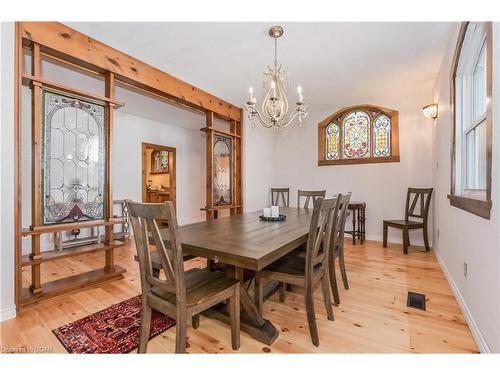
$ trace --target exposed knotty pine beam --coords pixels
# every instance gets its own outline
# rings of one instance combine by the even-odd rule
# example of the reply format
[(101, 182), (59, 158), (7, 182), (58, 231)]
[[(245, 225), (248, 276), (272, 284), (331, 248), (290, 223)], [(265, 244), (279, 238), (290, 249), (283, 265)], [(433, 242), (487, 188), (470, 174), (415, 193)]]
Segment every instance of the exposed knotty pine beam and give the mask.
[[(105, 192), (106, 210), (105, 219), (109, 220), (113, 217), (112, 170), (113, 148), (112, 150), (113, 141), (114, 111), (115, 105), (113, 102), (115, 99), (115, 77), (114, 73), (107, 71), (105, 74), (105, 96), (111, 100), (111, 101), (107, 103), (106, 120), (106, 167), (105, 184), (106, 188)], [(114, 271), (115, 266), (114, 261), (114, 248), (111, 247), (105, 251), (105, 271)], [(113, 226), (105, 226), (105, 244), (109, 245), (114, 242), (114, 230)]]
[[(32, 89), (32, 171), (31, 175), (32, 187), (32, 226), (39, 226), (41, 222), (41, 169), (40, 167), (42, 162), (41, 149), (42, 136), (41, 132), (42, 122), (42, 97), (41, 86), (38, 82), (34, 82)], [(40, 45), (33, 42), (32, 51), (32, 63), (31, 70), (32, 76), (36, 78), (40, 77), (41, 73)], [(31, 282), (30, 289), (32, 293), (42, 293), (40, 265), (35, 263), (31, 268)], [(33, 261), (41, 258), (40, 254), (41, 240), (40, 235), (35, 235), (31, 237), (32, 243), (32, 247), (30, 257)]]
[(15, 249), (15, 295), (16, 309), (20, 306), (22, 289), (22, 267), (21, 269), (22, 245), (21, 229), (22, 225), (22, 205), (21, 201), (22, 195), (22, 188), (21, 167), (22, 153), (21, 120), (21, 81), (23, 54), (22, 53), (22, 40), (20, 32), (20, 26), (18, 22), (15, 25), (15, 55), (14, 59), (15, 67), (15, 75), (14, 80), (15, 84), (14, 91), (14, 102), (15, 107), (14, 116), (14, 204), (14, 217), (15, 237), (14, 241)]
[(206, 130), (206, 208), (206, 219), (209, 220), (214, 218), (213, 205), (213, 131), (209, 131), (214, 127), (214, 113), (209, 111), (206, 115), (206, 128), (210, 130)]
[(100, 42), (58, 22), (21, 22), (20, 25), (24, 43), (34, 42), (40, 44), (44, 53), (48, 53), (56, 57), (63, 55), (65, 60), (101, 72), (108, 71), (114, 73), (116, 79), (140, 88), (144, 88), (156, 93), (160, 93), (170, 99), (197, 108), (207, 111), (211, 111), (219, 117), (229, 120), (241, 121), (241, 113), (240, 108), (156, 68)]

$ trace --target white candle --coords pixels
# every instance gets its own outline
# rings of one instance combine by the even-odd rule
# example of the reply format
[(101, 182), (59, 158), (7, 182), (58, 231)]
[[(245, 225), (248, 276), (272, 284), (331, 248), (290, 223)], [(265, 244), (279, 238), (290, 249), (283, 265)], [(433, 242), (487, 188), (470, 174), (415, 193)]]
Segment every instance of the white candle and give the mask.
[(272, 80), (271, 83), (272, 97), (276, 97), (276, 84), (274, 80)]
[(279, 217), (279, 207), (277, 206), (271, 206), (271, 217), (276, 218), (274, 217)]
[(265, 208), (263, 208), (263, 216), (266, 217), (270, 217), (271, 215), (271, 209), (267, 207)]
[(253, 102), (253, 87), (249, 87), (249, 93), (248, 100), (249, 102)]
[(298, 98), (298, 100), (301, 104), (303, 101), (302, 88), (301, 86), (297, 86)]

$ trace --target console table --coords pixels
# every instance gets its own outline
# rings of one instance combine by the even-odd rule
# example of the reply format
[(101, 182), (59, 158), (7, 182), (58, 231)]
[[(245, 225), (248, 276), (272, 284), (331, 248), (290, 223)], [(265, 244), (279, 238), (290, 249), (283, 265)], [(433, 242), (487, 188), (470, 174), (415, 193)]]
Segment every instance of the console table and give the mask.
[(352, 235), (353, 239), (353, 244), (356, 245), (356, 238), (360, 239), (360, 242), (363, 243), (365, 239), (366, 228), (365, 225), (366, 215), (365, 217), (366, 203), (362, 202), (351, 201), (348, 206), (348, 210), (352, 211), (352, 230), (344, 232)]

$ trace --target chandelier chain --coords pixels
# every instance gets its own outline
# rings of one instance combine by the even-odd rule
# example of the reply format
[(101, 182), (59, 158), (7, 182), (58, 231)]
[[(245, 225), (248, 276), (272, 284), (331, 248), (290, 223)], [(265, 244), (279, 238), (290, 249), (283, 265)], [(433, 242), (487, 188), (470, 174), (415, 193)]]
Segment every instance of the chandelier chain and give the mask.
[(278, 64), (277, 51), (277, 39), (276, 37), (274, 38), (275, 42), (275, 49), (274, 64), (275, 68), (276, 68)]

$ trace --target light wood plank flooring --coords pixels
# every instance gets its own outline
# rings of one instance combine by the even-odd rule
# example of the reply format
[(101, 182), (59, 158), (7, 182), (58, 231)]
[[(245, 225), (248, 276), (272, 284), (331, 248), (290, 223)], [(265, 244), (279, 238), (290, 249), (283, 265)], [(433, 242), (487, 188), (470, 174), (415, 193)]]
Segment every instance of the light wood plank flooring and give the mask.
[[(411, 247), (408, 255), (404, 256), (400, 245), (391, 244), (385, 250), (379, 242), (368, 241), (363, 245), (353, 245), (346, 240), (346, 258), (350, 289), (345, 291), (339, 282), (341, 304), (334, 307), (335, 321), (327, 321), (320, 290), (316, 292), (315, 304), (320, 340), (320, 347), (313, 346), (310, 340), (302, 293), (288, 292), (285, 303), (279, 303), (276, 294), (264, 304), (264, 317), (272, 321), (280, 331), (278, 339), (269, 347), (242, 333), (240, 353), (402, 353), (406, 352), (425, 353), (474, 353), (478, 350), (467, 325), (433, 252), (426, 253), (417, 247)], [(70, 295), (47, 301), (20, 312), (17, 318), (0, 324), (2, 348), (16, 347), (20, 348), (51, 347), (54, 352), (67, 352), (51, 331), (60, 326), (81, 318), (140, 293), (140, 284), (137, 264), (133, 260), (135, 245), (131, 242), (126, 246), (117, 250), (117, 263), (128, 269), (124, 279), (112, 282)], [(229, 327), (217, 321), (202, 317), (199, 329), (188, 328), (189, 353), (235, 353), (231, 348)], [(42, 276), (45, 281), (103, 266), (103, 254), (92, 254), (76, 258), (63, 259), (45, 268)], [(150, 341), (147, 352), (174, 353), (175, 326)], [(427, 294), (427, 312), (406, 307), (406, 299), (408, 290)], [(189, 261), (186, 267), (204, 267), (206, 263), (201, 258)], [(26, 268), (23, 282), (27, 283), (30, 270)]]

